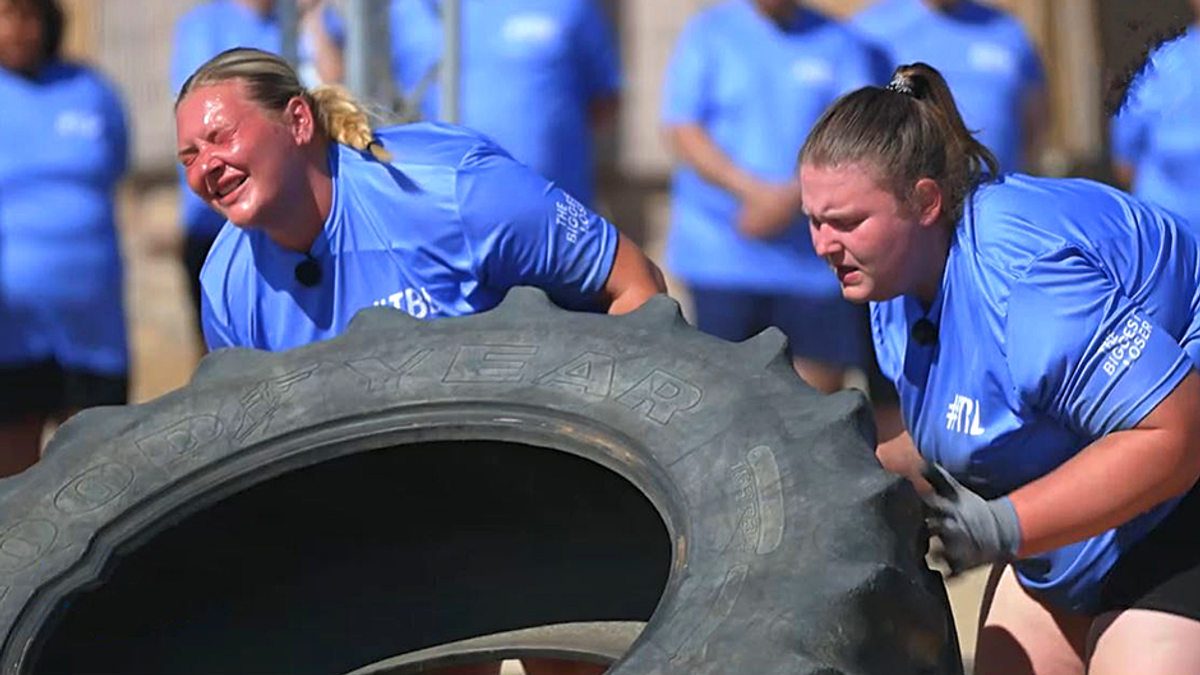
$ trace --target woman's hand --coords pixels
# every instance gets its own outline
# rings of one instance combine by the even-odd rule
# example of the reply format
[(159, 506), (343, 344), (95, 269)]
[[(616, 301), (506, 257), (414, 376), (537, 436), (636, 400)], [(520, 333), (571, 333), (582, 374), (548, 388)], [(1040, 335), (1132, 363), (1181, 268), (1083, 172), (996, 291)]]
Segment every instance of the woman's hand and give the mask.
[(960, 484), (937, 463), (927, 463), (922, 475), (934, 490), (921, 494), (929, 512), (926, 519), (931, 532), (942, 540), (943, 548), (941, 555), (950, 568), (952, 576), (981, 565), (1015, 559), (1021, 542), (1020, 526), (1014, 506), (1006, 496), (988, 501)]

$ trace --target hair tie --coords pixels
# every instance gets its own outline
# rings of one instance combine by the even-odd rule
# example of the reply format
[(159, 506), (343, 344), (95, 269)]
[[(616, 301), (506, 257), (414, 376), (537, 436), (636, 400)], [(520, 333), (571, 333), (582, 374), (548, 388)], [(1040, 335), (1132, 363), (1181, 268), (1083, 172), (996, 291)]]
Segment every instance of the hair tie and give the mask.
[(907, 80), (899, 78), (895, 78), (884, 88), (897, 93), (916, 98), (915, 91), (912, 85)]

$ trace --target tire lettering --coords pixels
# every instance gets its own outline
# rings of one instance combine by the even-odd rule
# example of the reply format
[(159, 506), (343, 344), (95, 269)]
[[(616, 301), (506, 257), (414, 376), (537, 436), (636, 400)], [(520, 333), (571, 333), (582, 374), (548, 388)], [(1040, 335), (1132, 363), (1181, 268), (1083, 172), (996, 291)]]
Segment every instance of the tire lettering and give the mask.
[(64, 514), (72, 515), (93, 511), (113, 501), (127, 490), (135, 478), (134, 472), (126, 466), (115, 463), (109, 463), (92, 468), (78, 476), (59, 491), (54, 502), (56, 508)]
[(686, 411), (696, 406), (702, 400), (703, 392), (699, 387), (667, 372), (657, 369), (617, 399), (619, 403), (638, 411), (650, 420), (665, 426), (677, 412)]
[(265, 433), (275, 415), (295, 385), (309, 379), (321, 364), (312, 364), (304, 368), (282, 376), (262, 382), (244, 396), (240, 402), (242, 406), (233, 437), (242, 443), (255, 433)]
[(610, 394), (615, 366), (615, 360), (612, 356), (591, 352), (586, 352), (574, 359), (537, 378), (533, 383), (545, 386), (556, 386), (574, 389), (583, 393), (606, 397)]
[(134, 443), (147, 459), (156, 466), (163, 468), (184, 457), (190, 455), (219, 438), (223, 430), (223, 426), (217, 417), (210, 415), (202, 415), (185, 419), (139, 440)]
[(442, 382), (520, 382), (524, 375), (523, 370), (533, 356), (537, 354), (538, 347), (527, 345), (465, 345), (460, 347)]
[(366, 381), (366, 389), (370, 392), (399, 387), (404, 376), (409, 374), (434, 351), (430, 349), (423, 349), (415, 352), (398, 365), (394, 367), (380, 359), (375, 357), (347, 362), (347, 367)]
[(0, 539), (0, 572), (14, 572), (36, 563), (55, 541), (58, 531), (52, 523), (42, 520), (32, 520), (20, 523), (9, 529)]

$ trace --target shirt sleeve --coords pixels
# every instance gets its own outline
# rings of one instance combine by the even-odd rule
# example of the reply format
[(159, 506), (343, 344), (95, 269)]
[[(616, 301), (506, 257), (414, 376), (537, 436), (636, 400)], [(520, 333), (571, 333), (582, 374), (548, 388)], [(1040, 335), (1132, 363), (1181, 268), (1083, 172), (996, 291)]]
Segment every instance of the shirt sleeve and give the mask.
[(542, 288), (559, 304), (569, 308), (595, 309), (595, 298), (606, 282), (614, 260), (619, 236), (615, 227), (563, 191), (493, 146), (481, 145), (466, 156), (460, 165), (456, 178), (456, 194), (461, 222), (476, 276), (482, 285), (504, 291), (518, 284)]
[(1018, 394), (1029, 406), (1056, 419), (1074, 431), (1093, 438), (1135, 426), (1176, 387), (1191, 369), (1191, 361), (1175, 339), (1129, 298), (1099, 266), (1078, 251), (1061, 251), (1036, 261), (1023, 278), (1014, 285), (1009, 300), (1006, 332), (1008, 365)]
[(202, 331), (208, 351), (214, 351), (222, 348), (242, 346), (234, 337), (233, 328), (228, 321), (228, 317), (222, 318), (222, 313), (215, 308), (206, 289), (201, 294), (201, 302), (200, 315)]
[(711, 63), (703, 44), (702, 27), (699, 21), (693, 20), (686, 27), (676, 43), (674, 52), (667, 68), (664, 88), (662, 120), (667, 124), (683, 124), (704, 122), (709, 114), (709, 92), (711, 85)]
[(583, 76), (583, 89), (589, 99), (604, 98), (615, 94), (621, 89), (622, 77), (619, 51), (613, 29), (608, 19), (594, 0), (584, 0), (581, 18), (576, 27), (574, 44), (578, 61), (578, 70)]

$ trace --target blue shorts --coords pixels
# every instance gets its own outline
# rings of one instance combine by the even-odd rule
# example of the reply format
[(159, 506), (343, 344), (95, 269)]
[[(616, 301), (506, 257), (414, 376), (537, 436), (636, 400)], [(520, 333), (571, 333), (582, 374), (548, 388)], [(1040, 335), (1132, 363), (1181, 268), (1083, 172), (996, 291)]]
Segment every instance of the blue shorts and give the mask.
[(837, 366), (863, 367), (871, 357), (867, 307), (852, 304), (839, 297), (817, 298), (795, 295), (766, 293), (737, 289), (690, 285), (697, 325), (701, 331), (735, 342), (745, 340), (773, 325), (781, 329), (789, 339), (791, 354), (795, 357)]

